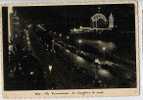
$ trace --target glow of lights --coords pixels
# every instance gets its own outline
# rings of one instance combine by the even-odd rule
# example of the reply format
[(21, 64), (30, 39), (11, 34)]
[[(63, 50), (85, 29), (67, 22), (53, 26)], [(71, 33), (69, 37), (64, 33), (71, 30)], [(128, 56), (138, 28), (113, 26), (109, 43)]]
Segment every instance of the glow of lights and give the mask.
[(80, 26), (80, 30), (81, 29), (84, 27)]
[(98, 60), (100, 59), (95, 59), (94, 62), (98, 64), (100, 64), (102, 63)]
[(14, 70), (10, 70), (11, 74), (13, 71)]
[(22, 67), (17, 68), (20, 70), (22, 70)]
[(106, 47), (102, 47), (102, 50), (105, 51), (106, 51)]
[(99, 69), (98, 74), (99, 72), (99, 75), (103, 76), (101, 77), (106, 77), (107, 78), (111, 77), (111, 76), (110, 72), (104, 69)]
[(81, 44), (83, 41), (81, 40), (77, 40), (79, 41), (77, 42)]
[(29, 24), (28, 27), (29, 28), (33, 25)]
[(47, 48), (49, 47), (48, 43), (47, 46), (46, 44)]
[(39, 24), (36, 26), (38, 27), (44, 31), (46, 31), (46, 29), (42, 26)]
[(105, 61), (104, 64), (106, 64), (111, 66), (115, 63), (109, 61)]
[(69, 53), (70, 53), (70, 50), (66, 49), (66, 52)]
[(11, 45), (9, 45), (9, 50), (12, 51), (13, 50), (13, 46)]
[(97, 41), (98, 44), (102, 44), (102, 41), (100, 40)]
[(15, 34), (15, 38), (18, 38), (18, 36), (19, 35)]
[(81, 57), (79, 56), (76, 57), (77, 61), (82, 62), (85, 60)]
[(29, 40), (31, 38), (28, 37), (25, 39)]
[(52, 40), (52, 42), (55, 42), (55, 40)]
[(30, 75), (33, 75), (34, 73), (35, 72), (30, 72)]
[(114, 49), (115, 48), (115, 44), (113, 44), (112, 42), (108, 44), (108, 46), (110, 49)]
[(31, 44), (29, 40), (28, 40), (27, 44), (30, 45)]
[(69, 35), (68, 37), (67, 35), (66, 39), (70, 39)]
[(98, 80), (98, 83), (102, 83), (102, 81), (100, 80)]
[(83, 53), (85, 52), (81, 51), (82, 54), (85, 54)]
[(51, 72), (52, 71), (52, 67), (54, 66), (50, 65), (49, 66), (49, 71)]
[(59, 37), (62, 37), (62, 34), (60, 32)]
[(76, 29), (75, 27), (73, 30), (74, 32), (78, 30)]

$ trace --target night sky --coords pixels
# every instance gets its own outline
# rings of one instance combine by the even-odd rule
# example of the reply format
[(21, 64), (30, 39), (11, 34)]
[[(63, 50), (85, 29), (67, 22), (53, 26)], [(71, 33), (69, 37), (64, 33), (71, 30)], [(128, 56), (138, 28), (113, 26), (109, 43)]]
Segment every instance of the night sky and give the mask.
[[(68, 30), (75, 27), (84, 26), (89, 26), (90, 24), (90, 17), (94, 15), (95, 13), (99, 12), (103, 13), (108, 19), (109, 14), (112, 12), (115, 19), (115, 26), (116, 24), (118, 28), (117, 29), (121, 31), (134, 31), (134, 6), (133, 4), (127, 5), (123, 4), (125, 5), (96, 5), (98, 6), (92, 5), (87, 5), (67, 6), (58, 6), (38, 7), (15, 7), (15, 8), (19, 15), (33, 22), (35, 19), (35, 23), (46, 23), (46, 25), (52, 29), (58, 31), (70, 31)], [(98, 9), (100, 6), (100, 10)]]

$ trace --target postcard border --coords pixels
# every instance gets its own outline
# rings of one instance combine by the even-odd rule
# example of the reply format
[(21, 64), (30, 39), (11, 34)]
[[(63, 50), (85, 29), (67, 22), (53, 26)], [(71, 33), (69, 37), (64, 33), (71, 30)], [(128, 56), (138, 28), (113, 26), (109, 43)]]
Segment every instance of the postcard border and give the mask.
[[(135, 96), (139, 95), (139, 85), (140, 81), (139, 80), (140, 72), (139, 68), (140, 64), (140, 53), (139, 36), (140, 31), (139, 18), (139, 11), (140, 13), (139, 5), (137, 0), (100, 0), (94, 1), (96, 0), (80, 0), (80, 2), (75, 0), (71, 0), (73, 1), (63, 2), (50, 2), (50, 1), (46, 3), (36, 4), (38, 3), (30, 3), (26, 4), (24, 3), (20, 4), (16, 4), (12, 5), (13, 4), (5, 5), (4, 6), (12, 7), (13, 6), (25, 6), (23, 7), (32, 6), (53, 6), (74, 5), (85, 5), (106, 4), (128, 4), (133, 3), (135, 6), (135, 20), (136, 28), (135, 26), (136, 50), (136, 65), (137, 83), (137, 88), (127, 88), (105, 89), (77, 89), (71, 90), (73, 89), (65, 90), (39, 90), (21, 91), (5, 91), (3, 88), (3, 97), (8, 98), (26, 97), (53, 97), (70, 96)], [(3, 79), (3, 43), (2, 45), (3, 41), (2, 34), (1, 34), (0, 38), (1, 42), (1, 46), (2, 48), (1, 52), (2, 54), (1, 59), (1, 63), (2, 69), (1, 67), (2, 77), (2, 85), (4, 89), (3, 82), (4, 84)], [(2, 27), (2, 18), (2, 14), (0, 14), (0, 27)], [(2, 28), (0, 29), (0, 33), (2, 33)], [(0, 11), (2, 11), (2, 7), (0, 7)]]

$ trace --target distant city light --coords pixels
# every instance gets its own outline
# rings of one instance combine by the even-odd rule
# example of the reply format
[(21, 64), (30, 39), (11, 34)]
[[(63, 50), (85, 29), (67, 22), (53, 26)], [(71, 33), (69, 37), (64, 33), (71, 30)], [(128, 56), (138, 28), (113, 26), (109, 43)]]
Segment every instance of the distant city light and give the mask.
[(10, 70), (11, 74), (13, 71), (14, 70)]
[(83, 41), (81, 40), (77, 40), (79, 41), (77, 42), (81, 44)]
[(81, 51), (82, 54), (84, 54), (84, 51)]
[(80, 26), (80, 30), (81, 29), (84, 27)]
[(28, 40), (27, 43), (29, 46), (31, 44), (30, 40)]
[(48, 49), (49, 47), (48, 43), (47, 45), (46, 45)]
[(51, 72), (52, 71), (52, 67), (54, 66), (50, 65), (49, 66), (49, 71)]
[(32, 24), (30, 24), (26, 27), (31, 28), (32, 26)]
[(70, 53), (70, 50), (66, 49), (66, 52), (69, 53)]
[(103, 77), (110, 78), (112, 76), (110, 72), (107, 70), (101, 68), (101, 69), (98, 70), (98, 74)]
[(75, 27), (73, 30), (74, 32), (78, 30), (76, 29)]
[(33, 75), (34, 73), (35, 72), (30, 72), (30, 75)]
[(68, 36), (66, 36), (66, 39), (70, 39), (70, 37)]
[(9, 45), (9, 51), (12, 51), (13, 49), (13, 45)]
[(101, 64), (101, 63), (98, 58), (94, 60), (94, 63)]
[(103, 82), (100, 80), (98, 80), (98, 83), (101, 84)]
[(106, 47), (102, 47), (102, 50), (105, 51), (106, 51)]
[(81, 57), (79, 56), (76, 57), (77, 61), (82, 62), (85, 60)]
[(22, 67), (18, 67), (19, 70), (22, 70)]
[(59, 37), (62, 37), (62, 34), (60, 32)]

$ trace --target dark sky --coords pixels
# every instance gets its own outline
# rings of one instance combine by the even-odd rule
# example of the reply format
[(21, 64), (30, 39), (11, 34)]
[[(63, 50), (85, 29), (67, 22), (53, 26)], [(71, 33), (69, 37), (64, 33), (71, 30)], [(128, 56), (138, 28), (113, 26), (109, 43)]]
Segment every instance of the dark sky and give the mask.
[(20, 16), (26, 20), (33, 20), (30, 22), (35, 23), (44, 23), (51, 29), (58, 31), (67, 31), (72, 28), (74, 27), (85, 26), (89, 26), (90, 24), (90, 17), (92, 16), (99, 11), (98, 7), (101, 7), (100, 12), (104, 14), (108, 19), (109, 14), (112, 12), (115, 19), (115, 24), (117, 25), (118, 29), (118, 30), (129, 31), (133, 31), (134, 29), (134, 6), (135, 5), (131, 4), (126, 5), (126, 4), (119, 5), (115, 4), (117, 5), (88, 5), (64, 6), (58, 6), (38, 7), (17, 7), (13, 8), (16, 9), (18, 13), (19, 17)]

